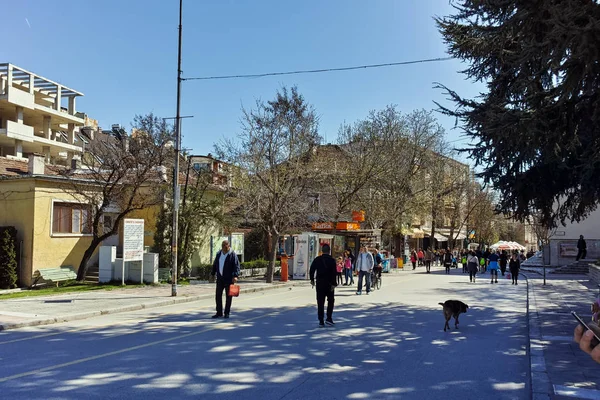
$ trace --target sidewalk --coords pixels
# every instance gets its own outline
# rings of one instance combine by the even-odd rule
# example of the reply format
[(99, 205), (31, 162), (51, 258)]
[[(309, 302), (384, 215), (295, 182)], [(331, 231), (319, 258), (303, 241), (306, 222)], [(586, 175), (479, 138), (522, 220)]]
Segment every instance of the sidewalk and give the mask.
[(570, 311), (576, 311), (586, 322), (591, 319), (590, 305), (598, 294), (598, 287), (590, 283), (585, 275), (547, 275), (545, 287), (541, 276), (533, 272), (523, 271), (528, 278), (530, 345), (533, 399), (600, 399), (600, 366), (579, 349), (578, 344), (573, 341), (573, 331), (577, 324)]
[[(178, 287), (178, 296), (171, 298), (171, 285), (149, 286), (140, 288), (118, 289), (108, 291), (102, 290), (47, 296), (36, 296), (4, 300), (0, 300), (0, 331), (31, 326), (43, 325), (88, 318), (108, 314), (144, 309), (213, 298), (215, 288), (214, 284), (205, 282)], [(304, 281), (299, 281), (284, 283), (277, 281), (271, 284), (258, 280), (247, 279), (239, 281), (242, 295), (254, 292), (310, 284)]]

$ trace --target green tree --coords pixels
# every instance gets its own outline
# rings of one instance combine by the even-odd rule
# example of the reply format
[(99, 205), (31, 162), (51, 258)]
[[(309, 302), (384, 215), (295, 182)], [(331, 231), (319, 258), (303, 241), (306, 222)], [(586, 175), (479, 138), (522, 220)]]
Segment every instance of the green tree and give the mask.
[(600, 65), (600, 4), (593, 0), (556, 0), (548, 1), (510, 0), (453, 1), (457, 13), (436, 20), (451, 55), (470, 64), (464, 71), (469, 80), (485, 83), (487, 90), (475, 99), (467, 99), (442, 85), (438, 86), (447, 91), (457, 108), (440, 107), (443, 112), (457, 118), (467, 135), (473, 139), (474, 145), (467, 150), (480, 168), (480, 176), (499, 193), (498, 210), (522, 220), (536, 213), (543, 226), (554, 226), (567, 220), (579, 221), (595, 209), (600, 197)]
[(16, 234), (16, 230), (11, 227), (0, 229), (0, 289), (10, 289), (16, 287), (17, 277), (17, 259), (15, 246)]

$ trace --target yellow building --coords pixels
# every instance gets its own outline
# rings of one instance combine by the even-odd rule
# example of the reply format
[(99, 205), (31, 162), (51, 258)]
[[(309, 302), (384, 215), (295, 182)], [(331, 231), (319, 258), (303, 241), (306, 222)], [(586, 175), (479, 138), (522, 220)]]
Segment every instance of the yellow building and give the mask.
[[(82, 204), (68, 189), (68, 180), (57, 173), (61, 167), (45, 164), (43, 156), (32, 154), (27, 161), (20, 159), (0, 157), (0, 226), (12, 226), (16, 228), (20, 251), (18, 258), (20, 286), (29, 286), (36, 271), (40, 269), (70, 266), (77, 270), (83, 254), (92, 241), (91, 228), (92, 211), (90, 205)], [(210, 263), (210, 236), (222, 234), (222, 227), (215, 225), (205, 227), (198, 234), (203, 237), (198, 250), (192, 257), (192, 267), (201, 264)], [(153, 247), (156, 224), (161, 206), (155, 206), (132, 212), (127, 218), (143, 218), (145, 222), (145, 246)], [(118, 234), (105, 240), (102, 245), (120, 246), (122, 237), (122, 228)], [(215, 184), (206, 196), (212, 199), (223, 199), (224, 192)], [(110, 218), (116, 218), (118, 210), (104, 214), (105, 223), (112, 226), (112, 222), (105, 222)], [(97, 254), (91, 258), (89, 265), (97, 263)]]

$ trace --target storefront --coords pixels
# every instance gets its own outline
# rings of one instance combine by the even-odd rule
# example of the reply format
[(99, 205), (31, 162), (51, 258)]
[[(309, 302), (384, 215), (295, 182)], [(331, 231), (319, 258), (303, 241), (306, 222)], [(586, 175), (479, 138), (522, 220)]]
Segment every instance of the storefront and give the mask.
[(328, 242), (332, 249), (332, 255), (335, 257), (343, 254), (344, 251), (349, 248), (356, 254), (360, 251), (360, 246), (366, 246), (370, 248), (376, 248), (380, 247), (381, 241), (381, 229), (371, 230), (360, 229), (360, 224), (357, 222), (339, 222), (335, 224), (332, 222), (321, 222), (312, 224), (312, 231), (321, 235), (328, 234), (332, 239)]

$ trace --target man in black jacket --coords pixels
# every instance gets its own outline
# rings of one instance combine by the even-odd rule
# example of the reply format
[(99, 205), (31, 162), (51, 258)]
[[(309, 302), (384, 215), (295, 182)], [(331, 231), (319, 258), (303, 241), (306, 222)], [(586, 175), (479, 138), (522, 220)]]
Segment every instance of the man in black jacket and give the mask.
[(576, 261), (578, 261), (581, 259), (585, 259), (587, 254), (587, 247), (586, 242), (583, 235), (580, 235), (577, 246), (578, 250), (578, 255), (577, 253)]
[(315, 284), (315, 271), (316, 273), (316, 290), (318, 311), (319, 327), (325, 327), (324, 316), (324, 305), (326, 297), (328, 302), (327, 311), (327, 317), (326, 321), (328, 326), (334, 326), (332, 316), (334, 305), (334, 289), (337, 285), (336, 280), (337, 271), (336, 270), (336, 261), (330, 254), (331, 250), (328, 244), (322, 245), (322, 255), (315, 258), (311, 265), (309, 274), (313, 287)]
[[(212, 276), (216, 275), (216, 314), (211, 317), (214, 318), (218, 318), (222, 317), (229, 318), (232, 301), (232, 296), (229, 296), (229, 287), (232, 283), (236, 283), (240, 272), (240, 266), (238, 258), (235, 252), (231, 250), (229, 242), (226, 240), (222, 242), (222, 249), (217, 254), (213, 263)], [(226, 292), (226, 303), (223, 315), (223, 309), (222, 298), (224, 289)]]

